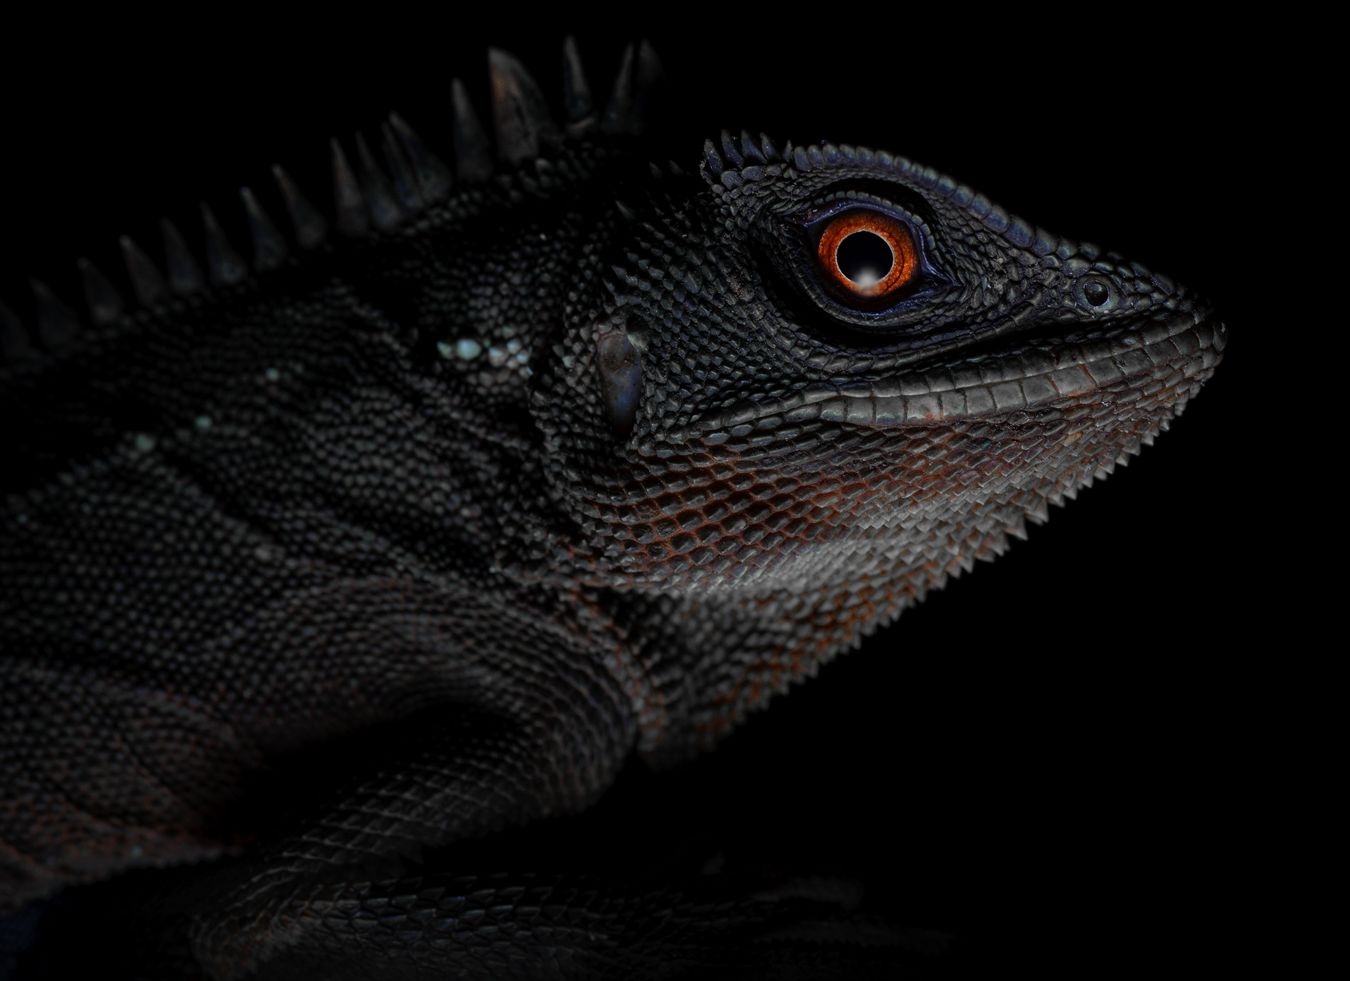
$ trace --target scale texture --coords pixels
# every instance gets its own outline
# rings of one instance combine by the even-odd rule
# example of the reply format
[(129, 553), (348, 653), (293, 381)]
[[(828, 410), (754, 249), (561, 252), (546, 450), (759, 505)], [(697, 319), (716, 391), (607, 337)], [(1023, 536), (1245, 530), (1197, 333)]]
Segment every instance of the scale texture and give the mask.
[[(201, 863), (172, 909), (145, 976), (260, 977), (817, 977), (846, 964), (854, 977), (891, 975), (915, 945), (818, 891), (673, 893), (524, 877), (468, 880), (421, 870), (430, 850), (591, 805), (633, 755), (664, 764), (709, 748), (750, 713), (976, 562), (1154, 439), (1216, 368), (1227, 334), (1202, 299), (1141, 265), (1029, 225), (933, 170), (879, 151), (724, 134), (673, 163), (653, 159), (642, 128), (659, 73), (646, 44), (630, 50), (607, 98), (594, 100), (574, 45), (565, 45), (561, 99), (508, 55), (493, 51), (487, 124), (456, 83), (435, 153), (397, 116), (375, 137), (334, 143), (331, 207), (277, 170), (277, 188), (241, 196), (249, 241), (231, 242), (209, 207), (190, 234), (165, 222), (161, 249), (122, 240), (126, 269), (111, 276), (84, 262), (82, 305), (35, 284), (32, 302), (1, 307), (4, 486), (0, 562), (0, 911), (22, 915), (65, 889), (146, 868)], [(840, 214), (891, 223), (913, 248), (911, 279), (891, 300), (851, 297), (817, 255), (820, 227)], [(352, 755), (343, 779), (314, 798), (268, 778), (325, 749)]]

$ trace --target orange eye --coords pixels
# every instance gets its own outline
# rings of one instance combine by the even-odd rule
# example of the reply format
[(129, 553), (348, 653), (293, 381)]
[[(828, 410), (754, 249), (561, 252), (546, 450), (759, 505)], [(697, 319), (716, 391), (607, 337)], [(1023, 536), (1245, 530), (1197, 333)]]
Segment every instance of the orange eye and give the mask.
[(893, 294), (915, 278), (918, 268), (917, 251), (909, 231), (905, 225), (887, 215), (872, 211), (857, 210), (843, 213), (833, 218), (825, 228), (818, 242), (818, 258), (831, 283), (849, 296), (870, 300), (880, 299)]

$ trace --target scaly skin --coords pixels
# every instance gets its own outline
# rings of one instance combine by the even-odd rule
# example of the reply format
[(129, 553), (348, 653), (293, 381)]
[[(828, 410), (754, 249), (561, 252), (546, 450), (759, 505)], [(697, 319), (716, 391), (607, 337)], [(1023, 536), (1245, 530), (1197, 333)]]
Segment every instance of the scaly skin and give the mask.
[[(720, 964), (797, 907), (746, 899), (709, 911), (691, 899), (579, 897), (558, 885), (395, 880), (425, 850), (589, 805), (632, 753), (667, 762), (706, 748), (778, 692), (974, 563), (1002, 552), (1008, 537), (1154, 438), (1215, 369), (1226, 333), (1199, 299), (1149, 270), (1025, 225), (962, 186), (901, 158), (844, 147), (795, 148), (726, 136), (704, 148), (695, 173), (649, 164), (635, 130), (644, 65), (620, 81), (602, 126), (572, 81), (566, 134), (539, 116), (532, 85), (513, 60), (494, 57), (498, 170), (490, 175), (481, 138), (461, 113), (454, 180), (432, 167), (402, 203), (364, 164), (354, 183), (339, 164), (338, 233), (290, 252), (260, 224), (251, 272), (216, 239), (206, 249), (212, 286), (196, 289), (180, 267), (182, 294), (125, 313), (110, 303), (78, 336), (50, 303), (34, 333), (6, 335), (12, 359), (0, 379), (6, 413), (30, 423), (6, 431), (0, 737), (0, 907), (134, 868), (240, 855), (184, 927), (191, 959), (209, 977), (315, 970), (360, 977), (375, 962), (412, 976), (574, 976)], [(853, 311), (824, 288), (802, 236), (808, 214), (861, 203), (902, 212), (927, 266), (922, 288), (883, 313)], [(283, 828), (247, 820), (252, 780), (354, 737), (367, 747), (325, 806), (279, 797)], [(366, 931), (361, 925), (397, 907), (399, 932)]]

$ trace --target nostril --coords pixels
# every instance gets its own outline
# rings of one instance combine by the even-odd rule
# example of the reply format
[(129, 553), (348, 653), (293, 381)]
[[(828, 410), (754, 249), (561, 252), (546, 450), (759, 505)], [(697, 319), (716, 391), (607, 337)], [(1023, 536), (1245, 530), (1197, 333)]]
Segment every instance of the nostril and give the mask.
[(1077, 286), (1076, 293), (1079, 304), (1098, 312), (1104, 312), (1114, 309), (1118, 303), (1118, 294), (1116, 288), (1109, 280), (1099, 276), (1088, 276), (1080, 280)]

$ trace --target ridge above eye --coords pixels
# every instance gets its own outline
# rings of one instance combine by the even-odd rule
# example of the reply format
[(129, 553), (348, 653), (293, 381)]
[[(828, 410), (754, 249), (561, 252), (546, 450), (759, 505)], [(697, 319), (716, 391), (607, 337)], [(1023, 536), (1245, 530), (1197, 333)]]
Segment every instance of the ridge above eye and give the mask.
[(867, 305), (894, 295), (915, 279), (919, 268), (918, 253), (909, 229), (901, 222), (884, 213), (866, 208), (853, 208), (832, 216), (821, 228), (816, 248), (818, 265), (827, 284), (847, 302), (857, 305)]

